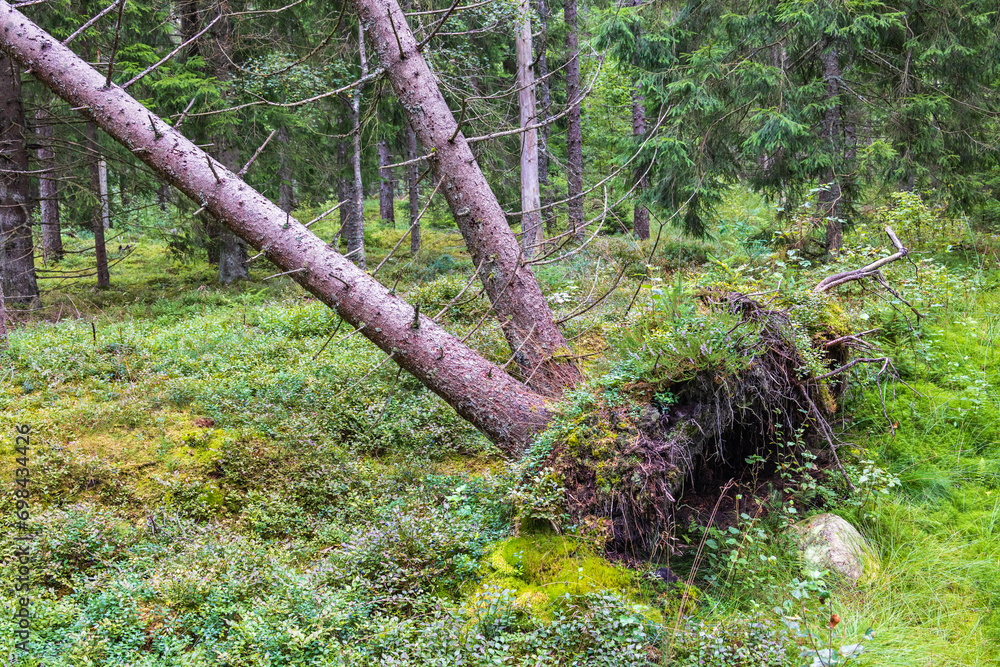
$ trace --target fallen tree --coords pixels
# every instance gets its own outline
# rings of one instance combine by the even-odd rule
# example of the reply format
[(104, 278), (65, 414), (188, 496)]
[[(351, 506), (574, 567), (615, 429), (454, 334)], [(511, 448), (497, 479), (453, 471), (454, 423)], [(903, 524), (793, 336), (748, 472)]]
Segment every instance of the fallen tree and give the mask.
[[(106, 86), (106, 78), (4, 0), (0, 0), (0, 49), (83, 114), (161, 176), (265, 256), (300, 285), (329, 306), (465, 418), (508, 451), (515, 452), (549, 421), (549, 412), (545, 398), (482, 357), (353, 264), (237, 176), (155, 115), (116, 85)], [(497, 268), (492, 279), (514, 285), (540, 290), (529, 269), (515, 265), (510, 276)], [(485, 225), (494, 236), (477, 237), (480, 256), (505, 252), (495, 229)], [(538, 305), (531, 293), (520, 303), (517, 289), (504, 289), (509, 309), (530, 310)], [(471, 208), (475, 203), (460, 197), (456, 201)], [(475, 229), (474, 215), (465, 212), (464, 216)], [(521, 341), (529, 339), (530, 331), (519, 333)], [(448, 165), (441, 165), (440, 173), (449, 174)], [(522, 345), (522, 349), (539, 351), (536, 346)]]
[[(148, 110), (9, 5), (0, 0), (0, 48), (172, 184), (331, 308), (509, 453), (517, 454), (552, 418), (545, 396), (575, 382), (580, 375), (568, 361), (557, 360), (566, 347), (529, 267), (523, 265), (516, 241), (458, 126), (443, 100), (394, 0), (356, 0), (387, 72), (424, 147), (437, 148), (431, 162), (484, 279), (487, 290), (523, 371), (540, 382), (532, 389), (482, 357), (359, 268)], [(658, 362), (652, 362), (648, 388), (675, 393), (676, 404), (654, 406), (641, 421), (622, 413), (609, 413), (558, 442), (548, 462), (565, 480), (570, 509), (581, 518), (593, 515), (611, 518), (615, 544), (656, 549), (663, 526), (673, 522), (672, 505), (701, 475), (767, 452), (769, 446), (809, 426), (808, 435), (827, 440), (834, 460), (837, 454), (827, 420), (833, 400), (815, 363), (812, 375), (799, 373), (806, 365), (786, 313), (765, 307), (741, 294), (706, 296), (706, 305), (735, 323), (720, 340), (722, 348), (744, 360), (738, 373), (706, 365), (675, 363), (670, 370), (690, 372), (684, 379), (658, 377)], [(827, 350), (851, 337), (840, 331), (823, 343)], [(830, 360), (843, 364), (847, 361), (832, 354)]]
[(551, 396), (580, 380), (580, 374), (571, 361), (568, 346), (554, 319), (533, 272), (525, 266), (522, 250), (512, 232), (502, 209), (420, 51), (423, 45), (418, 43), (408, 25), (405, 15), (396, 0), (353, 0), (405, 115), (424, 149), (431, 154), (428, 159), (440, 191), (447, 201), (475, 265), (479, 268), (486, 291), (522, 374), (534, 389)]

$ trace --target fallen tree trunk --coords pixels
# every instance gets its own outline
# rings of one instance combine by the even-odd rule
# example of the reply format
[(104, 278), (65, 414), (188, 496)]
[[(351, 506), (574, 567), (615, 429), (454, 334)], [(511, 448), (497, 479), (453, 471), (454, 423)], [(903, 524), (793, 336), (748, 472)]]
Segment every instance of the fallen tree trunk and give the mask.
[(417, 316), (415, 309), (340, 255), (318, 237), (148, 110), (117, 86), (105, 87), (105, 77), (7, 3), (0, 0), (0, 48), (69, 104), (86, 110), (85, 115), (170, 183), (209, 212), (337, 313), (449, 404), (463, 417), (509, 451), (517, 451), (550, 417), (544, 398), (474, 352), (427, 317)]
[(499, 318), (516, 362), (532, 387), (545, 394), (555, 394), (580, 380), (580, 373), (569, 359), (568, 344), (557, 326), (532, 270), (524, 266), (519, 246), (496, 197), (489, 185), (421, 53), (403, 12), (395, 0), (353, 0), (359, 14), (372, 38), (376, 51), (409, 122), (424, 149), (431, 153), (428, 161), (453, 214), (476, 266), (480, 266), (486, 292)]

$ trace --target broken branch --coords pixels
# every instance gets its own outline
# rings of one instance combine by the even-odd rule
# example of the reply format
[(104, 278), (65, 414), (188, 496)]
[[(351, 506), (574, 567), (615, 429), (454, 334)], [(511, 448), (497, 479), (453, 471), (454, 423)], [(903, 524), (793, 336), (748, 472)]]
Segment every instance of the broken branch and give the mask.
[(829, 276), (818, 283), (813, 292), (823, 292), (845, 283), (876, 275), (881, 267), (904, 257), (909, 254), (909, 249), (904, 246), (890, 227), (886, 226), (886, 232), (898, 252), (878, 260), (862, 268), (843, 272)]

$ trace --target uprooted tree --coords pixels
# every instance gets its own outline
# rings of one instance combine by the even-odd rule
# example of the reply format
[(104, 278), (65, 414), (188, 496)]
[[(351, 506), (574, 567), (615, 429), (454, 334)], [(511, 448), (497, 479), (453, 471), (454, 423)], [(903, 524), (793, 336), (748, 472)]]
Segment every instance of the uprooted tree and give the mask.
[[(508, 450), (516, 450), (550, 419), (546, 397), (580, 376), (568, 359), (568, 349), (531, 271), (522, 264), (517, 243), (496, 200), (432, 78), (396, 1), (362, 9), (362, 14), (383, 12), (385, 25), (372, 27), (382, 61), (422, 144), (435, 150), (434, 171), (464, 234), (520, 368), (535, 390), (482, 357), (348, 260), (145, 107), (116, 85), (106, 86), (106, 78), (5, 1), (0, 1), (0, 48), (136, 156), (331, 308), (483, 432)], [(407, 59), (384, 56), (390, 11)]]
[[(4, 1), (0, 0), (0, 49), (176, 187), (342, 317), (509, 453), (518, 453), (552, 418), (549, 400), (581, 379), (565, 340), (497, 200), (442, 95), (396, 0), (353, 0), (415, 135), (432, 154), (428, 159), (439, 190), (445, 195), (511, 348), (521, 380), (488, 361), (351, 262), (114, 84)], [(692, 474), (698, 461), (741, 457), (776, 435), (766, 411), (780, 406), (785, 427), (810, 421), (823, 436), (826, 414), (816, 398), (822, 394), (820, 383), (794, 377), (798, 364), (782, 314), (762, 310), (743, 295), (728, 295), (719, 306), (760, 331), (766, 349), (744, 369), (739, 391), (717, 386), (710, 375), (700, 374), (675, 389), (687, 401), (671, 410), (660, 409), (633, 438), (617, 438), (613, 463), (632, 467), (614, 472), (616, 477), (640, 480), (643, 498), (626, 498), (629, 486), (621, 485), (608, 496), (594, 477), (599, 465), (584, 465), (587, 456), (577, 453), (561, 463), (576, 513), (610, 516), (616, 524), (616, 538), (627, 542), (646, 541), (637, 525), (656, 523), (665, 519), (659, 509), (678, 494), (680, 480)], [(749, 432), (744, 423), (749, 418), (758, 435), (744, 439), (734, 437)]]

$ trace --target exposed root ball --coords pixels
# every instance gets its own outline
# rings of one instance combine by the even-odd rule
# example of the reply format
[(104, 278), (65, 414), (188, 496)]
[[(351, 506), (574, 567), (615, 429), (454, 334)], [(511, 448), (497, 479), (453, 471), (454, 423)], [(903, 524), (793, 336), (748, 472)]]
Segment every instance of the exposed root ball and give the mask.
[(582, 425), (552, 452), (547, 463), (563, 477), (569, 510), (578, 520), (590, 516), (610, 519), (611, 529), (609, 547), (614, 550), (648, 554), (660, 548), (674, 521), (674, 510), (685, 491), (717, 489), (752, 455), (767, 456), (773, 445), (795, 437), (796, 431), (806, 438), (823, 438), (832, 433), (826, 419), (835, 406), (827, 386), (811, 378), (822, 367), (808, 335), (782, 310), (770, 308), (740, 293), (706, 293), (701, 298), (711, 314), (727, 327), (713, 341), (725, 345), (727, 363), (718, 363), (718, 355), (682, 356), (693, 348), (680, 344), (653, 351), (659, 361), (645, 374), (646, 379), (623, 386), (632, 401), (604, 400)]

